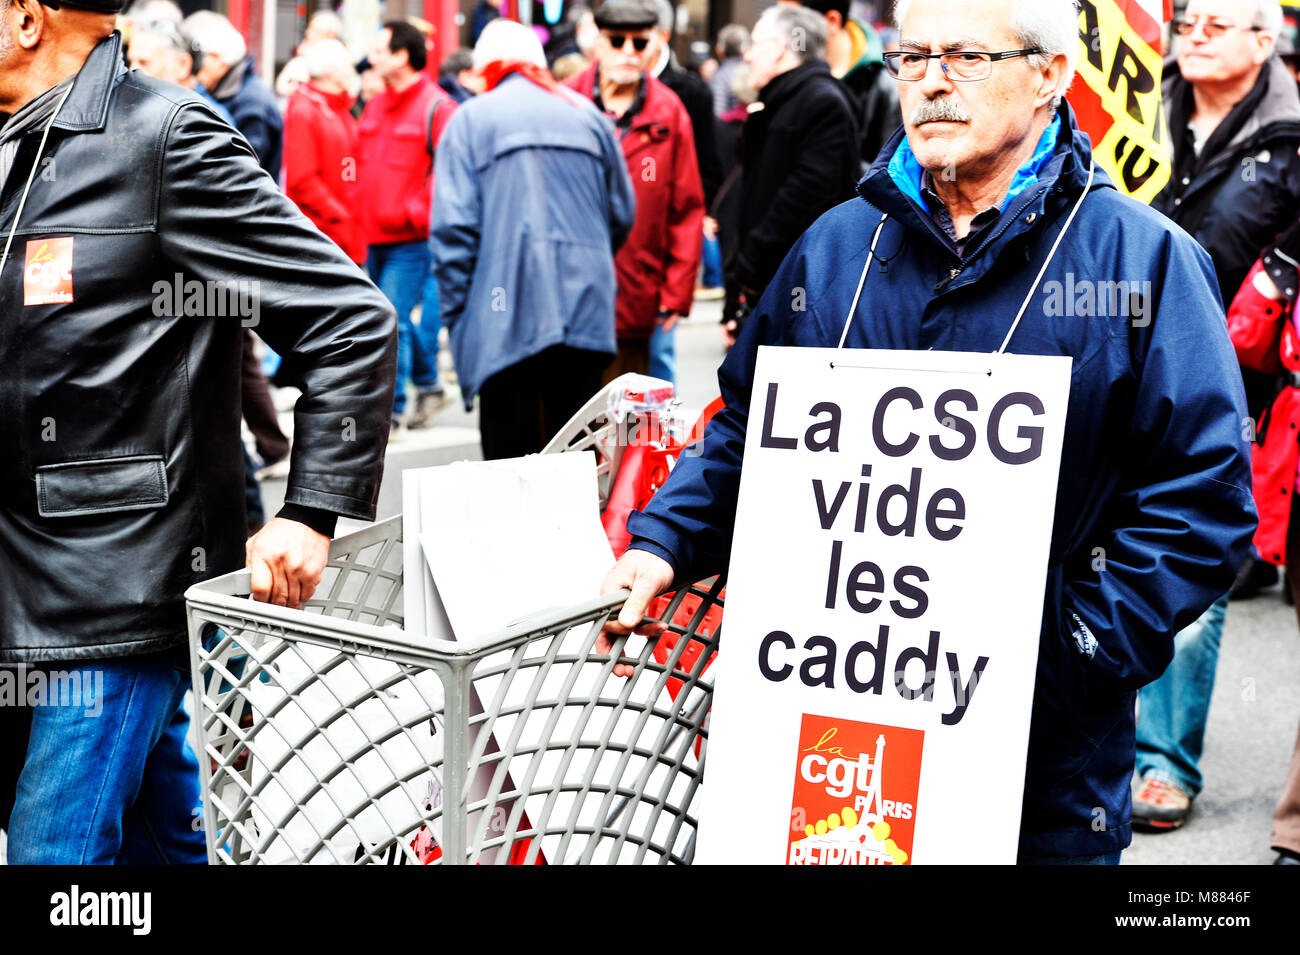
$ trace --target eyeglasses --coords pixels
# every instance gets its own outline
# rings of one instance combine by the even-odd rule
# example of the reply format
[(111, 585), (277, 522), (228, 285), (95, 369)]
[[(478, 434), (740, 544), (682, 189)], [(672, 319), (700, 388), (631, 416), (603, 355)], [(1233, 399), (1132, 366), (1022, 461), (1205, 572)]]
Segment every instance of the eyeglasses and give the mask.
[(992, 73), (992, 62), (1043, 53), (1038, 47), (1004, 52), (958, 51), (943, 53), (894, 52), (885, 53), (884, 58), (887, 68), (892, 76), (901, 81), (912, 82), (921, 80), (927, 75), (930, 59), (937, 59), (946, 78), (953, 81), (965, 82), (984, 80)]
[(1172, 21), (1174, 32), (1181, 36), (1189, 36), (1194, 33), (1197, 26), (1201, 25), (1206, 38), (1213, 39), (1221, 36), (1231, 30), (1241, 30), (1254, 32), (1263, 31), (1265, 27), (1255, 26), (1243, 26), (1221, 19), (1213, 19), (1207, 16), (1200, 16), (1192, 18), (1185, 17), (1177, 18)]
[(620, 50), (624, 48), (628, 40), (630, 40), (635, 51), (639, 53), (645, 50), (649, 42), (650, 37), (642, 36), (635, 36), (627, 34), (608, 32), (604, 34), (614, 49)]

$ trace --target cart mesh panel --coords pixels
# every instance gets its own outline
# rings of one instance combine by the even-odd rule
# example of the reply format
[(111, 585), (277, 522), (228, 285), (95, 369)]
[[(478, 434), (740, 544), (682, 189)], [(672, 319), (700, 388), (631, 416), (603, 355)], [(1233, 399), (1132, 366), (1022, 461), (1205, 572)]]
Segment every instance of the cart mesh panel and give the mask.
[(720, 602), (721, 580), (688, 589), (700, 602), (693, 614), (682, 613), (683, 589), (662, 614), (676, 638), (660, 638), (658, 661), (651, 642), (633, 636), (621, 653), (637, 670), (626, 680), (611, 673), (618, 656), (595, 655), (592, 644), (617, 598), (521, 622), (493, 638), (466, 646), (420, 638), (401, 629), (401, 523), (398, 517), (334, 542), (326, 577), (305, 611), (287, 611), (238, 596), (228, 577), (199, 586), (188, 594), (197, 723), (210, 860), (225, 863), (535, 863), (690, 862), (696, 827), (693, 805), (701, 781), (712, 687), (707, 669), (720, 634), (702, 625), (707, 611)]

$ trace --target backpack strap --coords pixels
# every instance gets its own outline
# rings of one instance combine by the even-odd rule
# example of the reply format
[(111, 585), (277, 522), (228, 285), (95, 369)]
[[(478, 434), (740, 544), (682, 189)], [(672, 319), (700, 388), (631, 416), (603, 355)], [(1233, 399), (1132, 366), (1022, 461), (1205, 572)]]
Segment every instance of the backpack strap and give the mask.
[(454, 103), (452, 97), (448, 95), (444, 95), (436, 100), (430, 109), (426, 125), (426, 149), (431, 158), (435, 155), (436, 148), (433, 139), (433, 130), (436, 117), (440, 108), (445, 104)]

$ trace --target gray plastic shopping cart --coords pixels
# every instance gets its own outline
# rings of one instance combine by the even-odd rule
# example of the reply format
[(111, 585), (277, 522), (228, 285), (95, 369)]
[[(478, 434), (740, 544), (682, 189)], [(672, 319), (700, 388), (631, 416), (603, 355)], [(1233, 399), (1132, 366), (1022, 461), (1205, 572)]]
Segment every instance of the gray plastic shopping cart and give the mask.
[[(402, 524), (399, 516), (333, 541), (327, 571), (315, 597), (300, 611), (251, 601), (247, 570), (192, 586), (186, 594), (196, 727), (209, 861), (227, 864), (300, 863), (474, 864), (689, 863), (693, 857), (712, 688), (707, 667), (717, 646), (721, 580), (681, 589), (662, 610), (671, 630), (655, 647), (637, 637), (618, 649), (637, 669), (627, 680), (611, 674), (618, 657), (592, 654), (603, 621), (620, 607), (626, 592), (531, 616), (481, 640), (437, 640), (402, 628)], [(595, 452), (603, 500), (608, 497), (628, 430), (609, 416), (603, 392), (578, 414), (546, 451)]]

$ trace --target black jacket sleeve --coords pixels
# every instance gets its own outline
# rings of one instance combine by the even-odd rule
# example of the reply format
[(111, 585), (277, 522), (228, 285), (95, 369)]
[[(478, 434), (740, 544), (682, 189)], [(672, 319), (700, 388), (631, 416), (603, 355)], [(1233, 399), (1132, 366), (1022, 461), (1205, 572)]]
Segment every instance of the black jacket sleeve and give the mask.
[(395, 375), (396, 319), (392, 307), (366, 276), (287, 199), (258, 164), (243, 139), (200, 102), (181, 105), (167, 129), (163, 173), (157, 191), (159, 250), (187, 280), (248, 282), (256, 306), (245, 322), (299, 369), (303, 395), (296, 404), (293, 448), (285, 502), (367, 520), (374, 518), (389, 428)]

